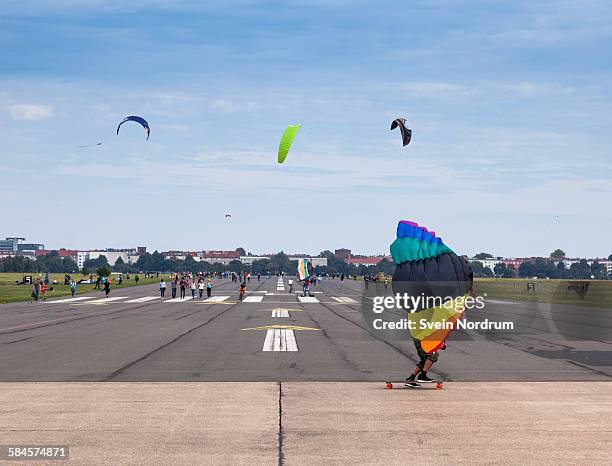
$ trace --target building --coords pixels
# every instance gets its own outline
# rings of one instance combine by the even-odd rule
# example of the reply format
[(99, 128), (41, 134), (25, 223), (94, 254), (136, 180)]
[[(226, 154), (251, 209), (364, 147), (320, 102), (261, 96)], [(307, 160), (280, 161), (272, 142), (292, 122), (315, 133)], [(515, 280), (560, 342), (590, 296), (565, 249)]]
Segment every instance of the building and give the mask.
[(52, 252), (57, 252), (59, 257), (64, 258), (69, 258), (78, 264), (78, 251), (74, 250), (61, 249), (56, 251), (52, 250), (39, 249), (35, 251), (35, 257), (43, 256), (47, 255)]
[(89, 253), (89, 251), (77, 251), (77, 259), (76, 261), (79, 269), (83, 269), (85, 261), (89, 259), (90, 258)]
[(479, 262), (484, 266), (482, 267), (489, 268), (493, 273), (495, 265), (502, 263), (504, 261), (500, 258), (490, 258), (482, 259), (472, 258), (468, 260), (470, 263), (475, 262)]
[(334, 253), (335, 257), (339, 259), (346, 260), (351, 258), (351, 250), (342, 248), (340, 249), (336, 249)]
[(241, 256), (239, 251), (228, 251), (212, 250), (202, 251), (202, 260), (212, 264), (217, 263), (224, 265), (227, 265), (233, 261), (238, 260), (240, 262)]
[(128, 253), (127, 251), (113, 250), (94, 250), (89, 252), (89, 259), (93, 260), (97, 259), (101, 256), (105, 256), (110, 266), (114, 266), (118, 259), (121, 258), (124, 263), (129, 263)]
[(44, 249), (44, 245), (37, 243), (21, 243), (26, 239), (21, 237), (8, 237), (4, 240), (0, 240), (0, 251), (22, 252), (27, 253), (33, 253), (34, 251)]
[(362, 265), (367, 266), (371, 266), (379, 264), (383, 260), (387, 260), (392, 261), (392, 258), (389, 256), (352, 256), (344, 261), (347, 263), (359, 266)]

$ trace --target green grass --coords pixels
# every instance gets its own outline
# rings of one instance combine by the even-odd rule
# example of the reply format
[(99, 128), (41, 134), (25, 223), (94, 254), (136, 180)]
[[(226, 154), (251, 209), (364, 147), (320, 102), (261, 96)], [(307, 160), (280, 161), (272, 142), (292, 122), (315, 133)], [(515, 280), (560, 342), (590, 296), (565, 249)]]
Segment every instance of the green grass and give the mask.
[[(488, 298), (516, 301), (531, 301), (545, 303), (565, 304), (594, 307), (612, 308), (612, 281), (600, 280), (559, 280), (479, 278), (475, 280), (474, 287), (477, 294), (482, 295), (486, 294)], [(582, 293), (578, 292), (575, 288), (588, 283), (588, 289)], [(528, 291), (528, 283), (534, 283), (535, 291)]]
[[(31, 275), (35, 280), (37, 273), (0, 273), (0, 303), (5, 303), (25, 301), (31, 301), (31, 297), (32, 289), (31, 285), (20, 285), (14, 283), (20, 281), (24, 275)], [(71, 295), (70, 287), (64, 285), (64, 273), (57, 273), (55, 274), (49, 274), (50, 283), (49, 287), (53, 287), (53, 291), (47, 291), (47, 299), (56, 297), (67, 296)], [(136, 286), (135, 275), (130, 273), (130, 280), (124, 280), (121, 286), (117, 285), (117, 281), (113, 279), (111, 287), (113, 290), (132, 286)], [(79, 284), (77, 287), (77, 295), (92, 291), (94, 291), (94, 284)], [(145, 285), (159, 282), (160, 278), (144, 278), (144, 275), (139, 274), (139, 280), (138, 285)], [(78, 274), (73, 274), (72, 276), (77, 282), (83, 278), (88, 278)], [(60, 283), (56, 285), (51, 284), (55, 278)], [(44, 273), (40, 278), (44, 280)], [(163, 277), (168, 281), (168, 277)]]

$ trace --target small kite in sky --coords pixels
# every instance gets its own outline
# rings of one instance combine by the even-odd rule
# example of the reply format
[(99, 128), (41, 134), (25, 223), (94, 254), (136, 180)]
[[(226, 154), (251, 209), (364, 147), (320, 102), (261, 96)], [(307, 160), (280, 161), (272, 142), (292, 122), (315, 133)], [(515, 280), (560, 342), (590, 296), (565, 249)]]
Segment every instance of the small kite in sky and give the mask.
[(133, 121), (140, 124), (144, 129), (147, 135), (147, 140), (149, 139), (150, 133), (150, 128), (148, 123), (144, 118), (137, 116), (128, 116), (122, 120), (119, 124), (117, 128), (117, 135), (119, 134), (119, 130), (121, 126), (125, 123), (129, 121)]
[(404, 147), (410, 143), (412, 134), (412, 130), (406, 127), (405, 122), (406, 124), (406, 119), (402, 118), (396, 118), (391, 124), (391, 130), (395, 130), (398, 126), (400, 128), (403, 144)]

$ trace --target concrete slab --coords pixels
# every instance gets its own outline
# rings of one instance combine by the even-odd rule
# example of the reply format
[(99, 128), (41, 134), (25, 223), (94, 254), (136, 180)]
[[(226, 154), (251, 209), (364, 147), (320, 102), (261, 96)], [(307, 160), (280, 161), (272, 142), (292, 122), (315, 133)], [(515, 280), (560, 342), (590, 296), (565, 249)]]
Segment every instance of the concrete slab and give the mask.
[[(276, 464), (278, 460), (278, 387), (276, 383), (1, 383), (0, 388), (0, 436), (3, 444), (57, 444), (68, 445), (70, 450), (70, 464), (157, 464), (161, 465), (178, 464)], [(52, 461), (56, 466), (62, 462)]]
[(283, 457), (287, 465), (340, 464), (492, 464), (608, 464), (612, 455), (612, 383), (446, 383), (443, 390), (427, 389), (414, 390), (400, 389), (386, 390), (383, 383), (292, 383), (282, 383), (282, 401)]

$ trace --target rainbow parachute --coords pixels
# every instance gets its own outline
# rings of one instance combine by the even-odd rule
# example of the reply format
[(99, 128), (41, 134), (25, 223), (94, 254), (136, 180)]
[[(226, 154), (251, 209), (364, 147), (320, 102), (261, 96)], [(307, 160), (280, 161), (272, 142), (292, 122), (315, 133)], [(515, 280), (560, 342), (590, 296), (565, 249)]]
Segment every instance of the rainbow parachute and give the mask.
[[(468, 262), (459, 257), (432, 231), (413, 222), (407, 221), (400, 221), (397, 228), (397, 237), (390, 248), (396, 267), (393, 277), (392, 285), (394, 294), (422, 297), (419, 306), (409, 312), (408, 319), (415, 322), (414, 329), (410, 331), (412, 338), (420, 341), (422, 348), (428, 353), (432, 353), (443, 347), (449, 334), (463, 315), (466, 295), (473, 289), (473, 275)], [(427, 323), (424, 327), (420, 324), (423, 320)]]
[(298, 264), (297, 270), (298, 280), (302, 281), (307, 279), (313, 273), (313, 269), (312, 264), (309, 259), (299, 259)]

